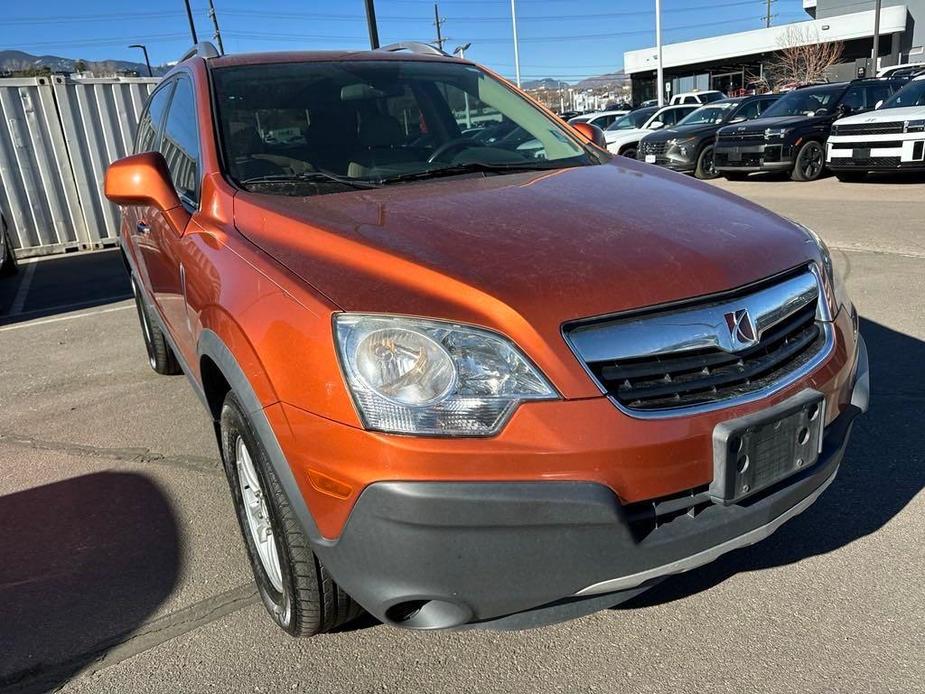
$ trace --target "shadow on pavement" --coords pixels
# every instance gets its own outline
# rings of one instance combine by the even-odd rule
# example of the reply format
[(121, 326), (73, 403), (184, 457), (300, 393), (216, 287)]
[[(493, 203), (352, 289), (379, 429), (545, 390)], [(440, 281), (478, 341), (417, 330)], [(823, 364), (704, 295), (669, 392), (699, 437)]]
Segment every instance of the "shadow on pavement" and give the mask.
[(57, 687), (130, 635), (166, 600), (176, 584), (180, 562), (178, 530), (172, 507), (159, 487), (142, 474), (105, 472), (82, 476), (0, 497), (0, 691), (48, 691)]
[(131, 289), (119, 249), (112, 249), (98, 252), (69, 254), (27, 263), (21, 261), (17, 275), (0, 278), (0, 325), (8, 324), (50, 316), (65, 312), (95, 307), (131, 298)]
[(813, 506), (786, 524), (768, 539), (751, 547), (733, 552), (698, 570), (672, 577), (637, 598), (620, 605), (615, 609), (631, 609), (674, 601), (713, 587), (735, 574), (791, 564), (806, 558), (831, 552), (879, 530), (903, 509), (925, 486), (925, 466), (922, 462), (920, 446), (925, 379), (925, 342), (862, 318), (861, 331), (867, 343), (871, 367), (871, 410), (856, 420), (846, 454), (835, 481)]

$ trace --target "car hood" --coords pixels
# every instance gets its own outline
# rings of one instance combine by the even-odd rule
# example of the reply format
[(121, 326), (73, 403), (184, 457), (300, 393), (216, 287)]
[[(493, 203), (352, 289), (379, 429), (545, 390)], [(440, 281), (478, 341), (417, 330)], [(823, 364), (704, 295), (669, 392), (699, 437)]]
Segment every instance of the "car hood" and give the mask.
[(707, 136), (714, 133), (718, 130), (719, 126), (714, 124), (699, 124), (695, 125), (682, 126), (654, 131), (644, 137), (646, 142), (664, 142), (672, 139), (690, 137), (698, 137)]
[(818, 120), (822, 121), (827, 118), (824, 116), (813, 116), (798, 115), (794, 116), (790, 116), (762, 118), (747, 122), (743, 124), (737, 124), (723, 127), (719, 132), (719, 136), (749, 133), (763, 133), (766, 129), (771, 128), (775, 129), (806, 125)]
[(799, 227), (764, 209), (716, 188), (631, 160), (615, 158), (607, 164), (519, 174), (456, 177), (311, 197), (284, 197), (238, 191), (234, 201), (235, 224), (243, 235), (344, 310), (420, 315), (485, 325), (506, 333), (520, 343), (565, 346), (560, 333), (563, 322), (711, 294), (753, 282), (817, 257), (815, 247)]
[(848, 124), (858, 124), (891, 122), (925, 118), (925, 106), (910, 106), (912, 107), (890, 108), (871, 111), (842, 118), (837, 121), (837, 125)]

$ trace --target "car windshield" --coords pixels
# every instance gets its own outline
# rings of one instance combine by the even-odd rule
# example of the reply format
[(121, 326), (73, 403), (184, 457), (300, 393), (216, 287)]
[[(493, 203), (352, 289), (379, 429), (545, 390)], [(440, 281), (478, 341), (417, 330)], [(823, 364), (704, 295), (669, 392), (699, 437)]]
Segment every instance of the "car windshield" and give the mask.
[(787, 116), (804, 115), (811, 116), (822, 110), (823, 114), (831, 114), (837, 101), (846, 89), (843, 85), (797, 89), (785, 95), (772, 105), (762, 114), (762, 118), (769, 118)]
[(730, 114), (735, 104), (731, 103), (722, 103), (702, 107), (692, 112), (677, 123), (677, 126), (716, 124), (722, 123)]
[(715, 91), (713, 92), (707, 92), (702, 94), (701, 97), (703, 103), (709, 103), (717, 101), (725, 98), (724, 94)]
[(609, 131), (635, 129), (642, 128), (652, 115), (653, 115), (660, 109), (657, 107), (648, 107), (635, 110), (613, 122), (607, 129)]
[(925, 106), (925, 79), (918, 79), (907, 84), (904, 88), (897, 92), (881, 106), (882, 109), (917, 106)]
[(601, 161), (554, 120), (511, 89), (475, 66), (454, 62), (402, 60), (275, 63), (218, 68), (213, 71), (213, 84), (226, 174), (243, 187), (269, 193), (301, 195), (329, 193), (439, 175), (506, 173), (526, 169), (558, 168), (595, 163)]

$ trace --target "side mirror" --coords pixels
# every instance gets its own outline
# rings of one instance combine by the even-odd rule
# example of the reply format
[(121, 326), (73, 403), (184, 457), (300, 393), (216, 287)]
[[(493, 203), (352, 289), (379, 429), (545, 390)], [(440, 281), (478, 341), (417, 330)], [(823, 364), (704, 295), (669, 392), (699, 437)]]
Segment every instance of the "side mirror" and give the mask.
[(606, 139), (603, 130), (597, 126), (587, 123), (576, 123), (571, 126), (580, 133), (584, 139), (599, 147), (606, 149)]
[(171, 181), (169, 170), (164, 158), (159, 152), (148, 152), (119, 159), (111, 164), (106, 171), (104, 186), (104, 193), (109, 200), (121, 206), (153, 206), (163, 213), (176, 232), (181, 233), (185, 228), (190, 216), (183, 207)]
[(729, 121), (729, 124), (735, 124), (744, 122), (748, 120), (746, 116), (736, 116)]
[(663, 128), (665, 125), (665, 123), (661, 121), (653, 121), (648, 127), (648, 129), (657, 130)]
[(878, 100), (874, 108), (875, 110), (880, 108), (884, 102), (883, 98), (882, 100)]

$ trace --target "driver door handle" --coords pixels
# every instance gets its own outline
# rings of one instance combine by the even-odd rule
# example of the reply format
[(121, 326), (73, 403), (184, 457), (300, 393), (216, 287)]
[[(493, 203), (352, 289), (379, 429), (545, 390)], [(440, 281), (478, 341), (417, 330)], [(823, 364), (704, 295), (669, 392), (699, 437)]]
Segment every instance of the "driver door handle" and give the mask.
[(147, 223), (143, 221), (139, 221), (136, 225), (136, 233), (140, 235), (148, 235), (151, 231), (150, 227)]

